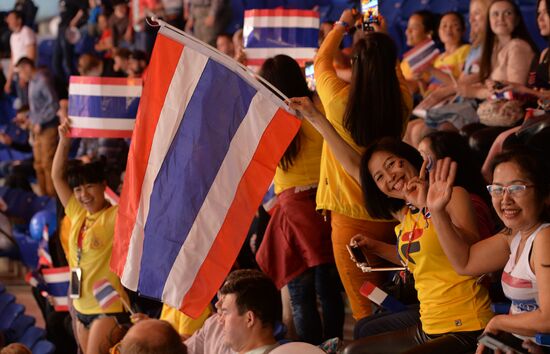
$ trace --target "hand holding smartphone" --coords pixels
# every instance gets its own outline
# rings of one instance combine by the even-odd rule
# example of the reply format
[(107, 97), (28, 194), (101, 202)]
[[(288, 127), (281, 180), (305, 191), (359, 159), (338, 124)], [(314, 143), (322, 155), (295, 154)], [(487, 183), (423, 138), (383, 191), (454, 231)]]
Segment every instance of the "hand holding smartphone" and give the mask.
[(361, 12), (363, 20), (363, 31), (374, 31), (372, 24), (380, 24), (378, 0), (361, 0)]

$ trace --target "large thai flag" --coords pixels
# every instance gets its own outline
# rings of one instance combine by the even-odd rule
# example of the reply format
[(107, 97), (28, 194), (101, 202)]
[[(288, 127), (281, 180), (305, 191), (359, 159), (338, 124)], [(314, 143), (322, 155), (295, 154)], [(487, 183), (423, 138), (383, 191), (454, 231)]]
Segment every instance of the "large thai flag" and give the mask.
[(247, 65), (254, 66), (261, 66), (264, 60), (279, 54), (285, 54), (295, 59), (302, 67), (305, 62), (313, 60), (318, 46), (320, 21), (318, 12), (309, 10), (297, 10), (277, 9), (271, 10), (263, 9), (245, 10), (243, 33)]
[(407, 62), (412, 72), (420, 72), (426, 69), (430, 65), (431, 65), (440, 53), (434, 41), (430, 39), (427, 39), (410, 50), (404, 54), (403, 61)]
[(254, 215), (273, 178), (278, 162), (299, 128), (300, 121), (286, 111), (284, 103), (251, 75), (250, 71), (227, 56), (170, 26), (163, 25), (159, 31), (149, 67), (130, 148), (127, 169), (119, 206), (111, 266), (126, 287), (148, 297), (159, 299), (191, 316), (198, 316), (209, 303), (236, 259)]
[(142, 79), (71, 76), (69, 87), (69, 100), (68, 113), (71, 120), (71, 136), (91, 138), (101, 137), (106, 138), (130, 138), (132, 134), (142, 89)]

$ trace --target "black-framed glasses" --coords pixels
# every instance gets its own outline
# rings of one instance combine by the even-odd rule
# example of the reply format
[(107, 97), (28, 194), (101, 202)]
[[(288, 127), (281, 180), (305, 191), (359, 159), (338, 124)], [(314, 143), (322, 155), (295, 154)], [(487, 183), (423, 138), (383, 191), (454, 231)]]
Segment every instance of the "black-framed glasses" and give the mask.
[(534, 185), (529, 185), (515, 184), (507, 186), (497, 185), (493, 184), (491, 185), (487, 185), (487, 189), (491, 196), (496, 197), (502, 197), (506, 190), (509, 196), (517, 196), (521, 194), (526, 190)]

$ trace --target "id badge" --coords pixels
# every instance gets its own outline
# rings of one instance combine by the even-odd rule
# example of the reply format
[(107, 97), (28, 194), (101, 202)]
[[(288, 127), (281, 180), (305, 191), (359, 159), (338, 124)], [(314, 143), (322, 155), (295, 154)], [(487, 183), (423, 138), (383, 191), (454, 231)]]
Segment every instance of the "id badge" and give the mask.
[(70, 292), (69, 294), (70, 298), (75, 299), (79, 299), (81, 295), (81, 290), (82, 272), (81, 268), (77, 267), (78, 268), (72, 268), (70, 271)]

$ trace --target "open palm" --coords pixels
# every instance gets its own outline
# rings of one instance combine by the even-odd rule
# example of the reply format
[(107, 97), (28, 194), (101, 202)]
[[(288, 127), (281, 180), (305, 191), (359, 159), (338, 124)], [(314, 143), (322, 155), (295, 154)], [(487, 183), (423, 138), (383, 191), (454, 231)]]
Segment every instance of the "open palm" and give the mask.
[(451, 198), (453, 186), (456, 174), (457, 164), (448, 157), (437, 161), (429, 176), (430, 183), (427, 195), (427, 206), (431, 212), (435, 212), (443, 210), (449, 202)]

